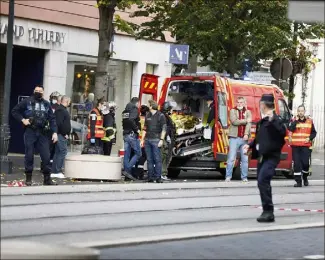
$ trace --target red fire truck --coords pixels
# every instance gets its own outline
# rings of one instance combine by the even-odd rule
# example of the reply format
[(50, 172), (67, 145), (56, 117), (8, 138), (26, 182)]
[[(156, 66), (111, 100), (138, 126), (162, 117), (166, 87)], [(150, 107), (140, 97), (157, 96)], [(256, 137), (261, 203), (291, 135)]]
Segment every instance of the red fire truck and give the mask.
[[(199, 127), (190, 132), (179, 134), (177, 138), (172, 161), (169, 168), (168, 173), (169, 177), (176, 178), (182, 170), (209, 171), (218, 171), (225, 176), (225, 172), (229, 142), (227, 135), (229, 124), (229, 110), (235, 106), (236, 98), (240, 96), (245, 97), (248, 109), (252, 112), (253, 119), (252, 128), (252, 139), (255, 135), (256, 123), (260, 120), (261, 116), (259, 109), (259, 102), (263, 94), (273, 94), (275, 98), (276, 111), (288, 124), (291, 118), (291, 114), (284, 97), (282, 90), (275, 85), (271, 85), (260, 84), (226, 78), (215, 73), (208, 74), (195, 73), (197, 74), (186, 74), (174, 76), (165, 79), (158, 98), (158, 76), (149, 74), (143, 74), (141, 79), (139, 99), (142, 104), (149, 99), (153, 99), (157, 101), (160, 107), (166, 101), (172, 101), (175, 105), (174, 110), (181, 110), (182, 104), (187, 103), (191, 109), (193, 115), (201, 119), (202, 123)], [(214, 142), (205, 139), (203, 134), (204, 124), (208, 111), (204, 98), (208, 92), (214, 95), (215, 105), (215, 130)], [(285, 175), (288, 179), (292, 177), (292, 162), (291, 149), (287, 141), (282, 152), (282, 157), (277, 169), (277, 173)], [(240, 179), (240, 169), (239, 164), (240, 160), (237, 160), (234, 168), (233, 179)], [(249, 170), (254, 171), (257, 167), (257, 161), (250, 159), (249, 164)]]

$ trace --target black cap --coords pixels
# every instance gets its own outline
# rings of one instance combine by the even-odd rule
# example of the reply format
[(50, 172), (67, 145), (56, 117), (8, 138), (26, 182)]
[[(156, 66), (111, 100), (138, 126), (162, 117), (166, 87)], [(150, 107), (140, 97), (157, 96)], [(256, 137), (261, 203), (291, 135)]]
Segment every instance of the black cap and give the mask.
[(274, 103), (274, 98), (273, 94), (263, 94), (261, 98), (261, 102)]

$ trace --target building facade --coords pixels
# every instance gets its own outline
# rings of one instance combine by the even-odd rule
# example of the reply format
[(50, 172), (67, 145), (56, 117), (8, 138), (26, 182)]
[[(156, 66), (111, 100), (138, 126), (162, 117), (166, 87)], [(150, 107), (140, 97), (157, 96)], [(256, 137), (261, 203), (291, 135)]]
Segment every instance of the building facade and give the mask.
[[(44, 85), (45, 97), (49, 97), (50, 93), (57, 91), (72, 97), (72, 101), (77, 107), (91, 97), (92, 91), (95, 85), (95, 80), (98, 46), (98, 11), (95, 5), (97, 1), (18, 1), (15, 5), (14, 42), (11, 100), (10, 104), (11, 108), (23, 98), (30, 95), (35, 85), (40, 84)], [(169, 45), (174, 39), (166, 37), (170, 42), (138, 40), (117, 31), (112, 46), (114, 53), (109, 63), (106, 83), (108, 90), (108, 99), (116, 102), (118, 106), (117, 117), (117, 127), (121, 130), (121, 119), (120, 114), (131, 97), (138, 96), (141, 74), (146, 73), (154, 73), (160, 77), (159, 82), (160, 87), (164, 78), (171, 75), (171, 65), (168, 61), (169, 55)], [(0, 102), (3, 97), (3, 91), (7, 27), (8, 21), (8, 2), (0, 2)], [(12, 138), (10, 148), (10, 152), (23, 152), (22, 126), (16, 122), (11, 119)], [(72, 115), (76, 121), (83, 123), (84, 114), (80, 117), (80, 110), (72, 109)], [(122, 140), (121, 131), (118, 131), (116, 150), (122, 148)], [(128, 12), (119, 12), (120, 16), (130, 20)]]

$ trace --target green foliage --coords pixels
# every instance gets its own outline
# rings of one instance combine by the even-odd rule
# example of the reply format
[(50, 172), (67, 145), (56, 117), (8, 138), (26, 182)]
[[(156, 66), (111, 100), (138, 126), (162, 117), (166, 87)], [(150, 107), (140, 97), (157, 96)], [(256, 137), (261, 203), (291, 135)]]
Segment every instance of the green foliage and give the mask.
[[(287, 19), (287, 14), (288, 0), (282, 0), (263, 1), (257, 0), (179, 0), (177, 5), (175, 1), (157, 0), (141, 5), (143, 11), (134, 13), (135, 16), (153, 16), (151, 21), (143, 23), (141, 30), (137, 34), (139, 38), (145, 38), (165, 40), (163, 31), (169, 31), (177, 38), (177, 42), (189, 44), (191, 53), (202, 57), (201, 65), (205, 66), (209, 65), (212, 70), (221, 71), (225, 70), (233, 74), (242, 69), (243, 60), (248, 57), (252, 62), (254, 67), (260, 59), (273, 58), (278, 50), (291, 48), (293, 44), (297, 45), (297, 41), (293, 43), (292, 22)], [(299, 24), (298, 32), (298, 38), (303, 40), (305, 39), (318, 38), (324, 36), (324, 25), (315, 25)]]

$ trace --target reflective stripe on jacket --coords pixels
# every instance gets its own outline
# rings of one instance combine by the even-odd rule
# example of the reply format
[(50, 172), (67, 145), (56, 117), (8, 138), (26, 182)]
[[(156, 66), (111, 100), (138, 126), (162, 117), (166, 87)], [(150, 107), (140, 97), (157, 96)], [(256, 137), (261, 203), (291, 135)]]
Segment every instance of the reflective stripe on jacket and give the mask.
[(113, 130), (113, 133), (111, 135), (103, 137), (103, 138), (100, 139), (103, 141), (108, 141), (106, 142), (110, 141), (115, 138), (116, 129), (113, 127), (106, 127), (108, 128), (104, 128), (105, 133), (107, 130)]
[(293, 146), (299, 146), (310, 147), (312, 146), (312, 142), (311, 141), (307, 142), (305, 142), (306, 138), (309, 138), (311, 133), (313, 122), (311, 119), (306, 119), (305, 123), (297, 122), (296, 129), (294, 132), (289, 132), (289, 136), (290, 144)]
[(89, 115), (88, 124), (88, 131), (87, 138), (90, 139), (91, 137), (90, 127), (91, 117), (91, 113), (94, 112), (96, 113), (96, 117), (95, 132), (95, 138), (101, 138), (105, 137), (105, 132), (103, 126), (103, 118), (101, 114), (99, 112), (97, 108), (94, 108)]

